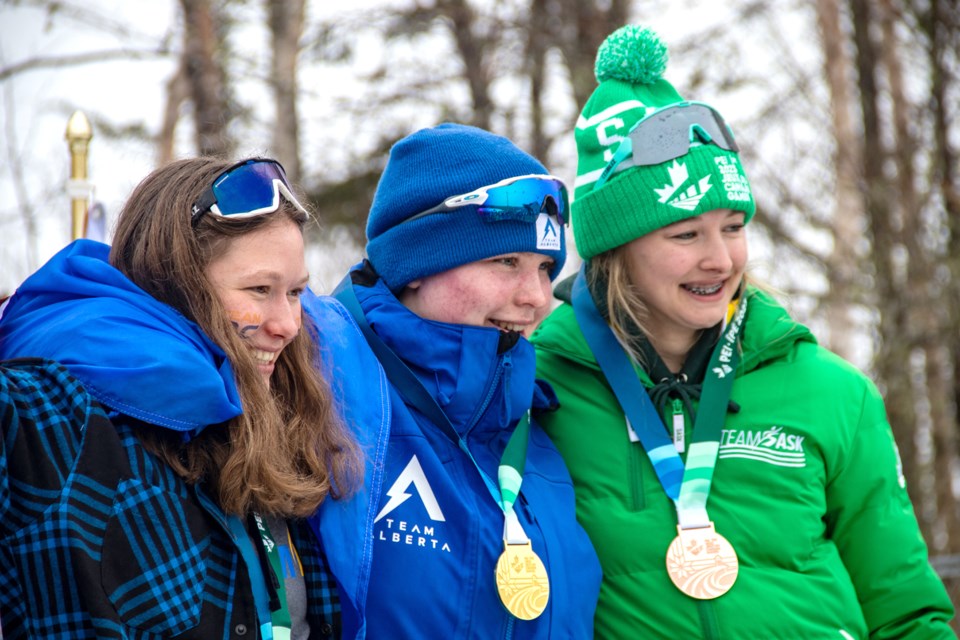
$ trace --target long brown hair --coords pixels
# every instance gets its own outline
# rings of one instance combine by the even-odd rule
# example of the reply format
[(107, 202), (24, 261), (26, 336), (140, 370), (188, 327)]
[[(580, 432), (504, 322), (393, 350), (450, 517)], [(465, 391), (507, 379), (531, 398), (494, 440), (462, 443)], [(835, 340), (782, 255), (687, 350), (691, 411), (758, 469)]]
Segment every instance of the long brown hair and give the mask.
[(327, 496), (341, 497), (353, 491), (363, 471), (360, 453), (335, 410), (330, 388), (317, 370), (316, 330), (305, 313), (301, 331), (279, 355), (269, 388), (264, 384), (252, 355), (239, 336), (206, 274), (206, 266), (225, 251), (230, 239), (288, 218), (302, 229), (309, 218), (285, 200), (277, 213), (237, 220), (204, 214), (194, 228), (191, 224), (192, 203), (231, 163), (210, 157), (178, 160), (150, 174), (136, 187), (118, 217), (109, 262), (150, 295), (172, 307), (197, 324), (226, 353), (233, 369), (244, 413), (223, 424), (209, 426), (186, 444), (177, 433), (147, 425), (137, 429), (146, 446), (189, 482), (207, 482), (227, 513), (243, 514), (253, 511), (298, 518), (313, 513)]

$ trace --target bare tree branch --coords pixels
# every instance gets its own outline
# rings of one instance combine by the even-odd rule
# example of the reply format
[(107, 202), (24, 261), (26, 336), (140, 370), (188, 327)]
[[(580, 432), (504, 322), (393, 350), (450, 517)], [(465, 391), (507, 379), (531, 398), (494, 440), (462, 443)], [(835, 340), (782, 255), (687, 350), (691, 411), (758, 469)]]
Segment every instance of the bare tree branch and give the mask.
[(125, 48), (87, 52), (58, 56), (42, 56), (31, 58), (0, 68), (0, 81), (4, 81), (17, 75), (39, 70), (100, 63), (117, 60), (164, 58), (171, 55), (171, 51), (164, 46), (153, 49), (135, 49)]

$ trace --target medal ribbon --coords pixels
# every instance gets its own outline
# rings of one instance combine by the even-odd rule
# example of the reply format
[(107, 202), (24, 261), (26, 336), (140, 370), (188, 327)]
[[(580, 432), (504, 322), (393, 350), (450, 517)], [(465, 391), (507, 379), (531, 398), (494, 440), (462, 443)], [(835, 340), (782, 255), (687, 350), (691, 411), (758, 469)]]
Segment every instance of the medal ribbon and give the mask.
[(500, 505), (505, 517), (504, 539), (509, 544), (525, 544), (529, 541), (518, 520), (513, 506), (520, 492), (525, 465), (530, 425), (530, 411), (528, 410), (520, 419), (503, 452), (498, 469), (498, 478), (501, 497)]
[(242, 557), (247, 569), (254, 597), (255, 606), (260, 627), (260, 637), (264, 640), (273, 640), (273, 631), (270, 598), (266, 584), (266, 578), (258, 555), (249, 536), (248, 531), (243, 521), (237, 515), (226, 515), (226, 522), (232, 538)]
[(624, 412), (642, 444), (667, 495), (676, 505), (681, 529), (707, 527), (710, 523), (706, 508), (719, 449), (719, 442), (739, 358), (737, 342), (747, 308), (747, 296), (742, 296), (732, 320), (728, 323), (712, 353), (704, 381), (700, 403), (694, 423), (693, 441), (684, 464), (668, 434), (661, 417), (654, 407), (630, 360), (610, 328), (597, 309), (587, 285), (584, 265), (577, 276), (573, 289), (573, 306), (578, 325)]
[[(271, 619), (275, 630), (282, 629), (289, 631), (292, 627), (291, 619), (286, 595), (285, 576), (274, 535), (258, 513), (253, 513), (253, 518), (258, 530), (272, 570), (276, 578), (275, 585), (281, 608), (272, 612)], [(292, 554), (296, 552), (288, 533), (288, 547)]]

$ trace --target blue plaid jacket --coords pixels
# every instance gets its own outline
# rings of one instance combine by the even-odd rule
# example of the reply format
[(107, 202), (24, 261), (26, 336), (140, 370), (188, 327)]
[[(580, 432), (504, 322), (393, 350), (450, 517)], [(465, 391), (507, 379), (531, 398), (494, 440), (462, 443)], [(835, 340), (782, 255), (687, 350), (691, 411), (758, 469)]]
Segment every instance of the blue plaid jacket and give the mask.
[[(244, 564), (225, 527), (223, 514), (200, 486), (189, 486), (141, 446), (126, 419), (111, 421), (78, 381), (58, 364), (34, 358), (0, 362), (0, 621), (3, 639), (34, 638), (136, 638), (257, 639), (259, 631), (251, 584)], [(290, 532), (302, 560), (308, 593), (308, 617), (314, 638), (338, 633), (336, 590), (328, 578), (323, 555), (305, 522), (290, 522)]]

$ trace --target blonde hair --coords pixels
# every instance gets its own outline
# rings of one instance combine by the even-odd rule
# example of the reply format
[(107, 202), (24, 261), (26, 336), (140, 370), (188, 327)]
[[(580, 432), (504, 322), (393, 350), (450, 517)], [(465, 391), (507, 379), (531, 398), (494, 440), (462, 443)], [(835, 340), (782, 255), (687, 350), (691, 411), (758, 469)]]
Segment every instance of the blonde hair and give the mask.
[[(605, 303), (607, 311), (607, 322), (616, 337), (631, 359), (644, 366), (648, 365), (637, 343), (639, 335), (646, 337), (650, 335), (645, 325), (649, 312), (648, 306), (633, 284), (630, 275), (627, 245), (621, 245), (615, 248), (600, 254), (590, 260), (590, 268), (587, 270), (591, 292), (601, 290), (606, 287)], [(754, 279), (744, 273), (740, 287), (740, 291), (746, 291), (747, 285), (758, 286)]]
[(606, 289), (605, 304), (607, 312), (607, 322), (615, 336), (633, 361), (646, 365), (643, 354), (636, 344), (637, 331), (646, 336), (645, 321), (649, 313), (648, 307), (631, 282), (626, 245), (620, 246), (597, 255), (590, 260), (590, 268), (587, 270), (591, 292)]
[(194, 228), (191, 224), (192, 203), (231, 163), (209, 157), (176, 161), (150, 174), (135, 189), (119, 215), (109, 262), (154, 298), (169, 305), (197, 324), (226, 354), (232, 366), (244, 413), (220, 425), (211, 425), (186, 444), (178, 433), (148, 425), (136, 429), (143, 443), (189, 483), (208, 482), (226, 513), (244, 514), (254, 511), (288, 517), (304, 517), (314, 512), (328, 495), (339, 498), (353, 491), (362, 474), (362, 455), (337, 414), (330, 389), (317, 367), (316, 329), (304, 313), (302, 330), (280, 354), (269, 387), (264, 384), (250, 350), (241, 339), (206, 274), (206, 266), (225, 251), (230, 239), (284, 220), (292, 220), (302, 230), (309, 218), (284, 200), (277, 213), (237, 220), (204, 214)]

